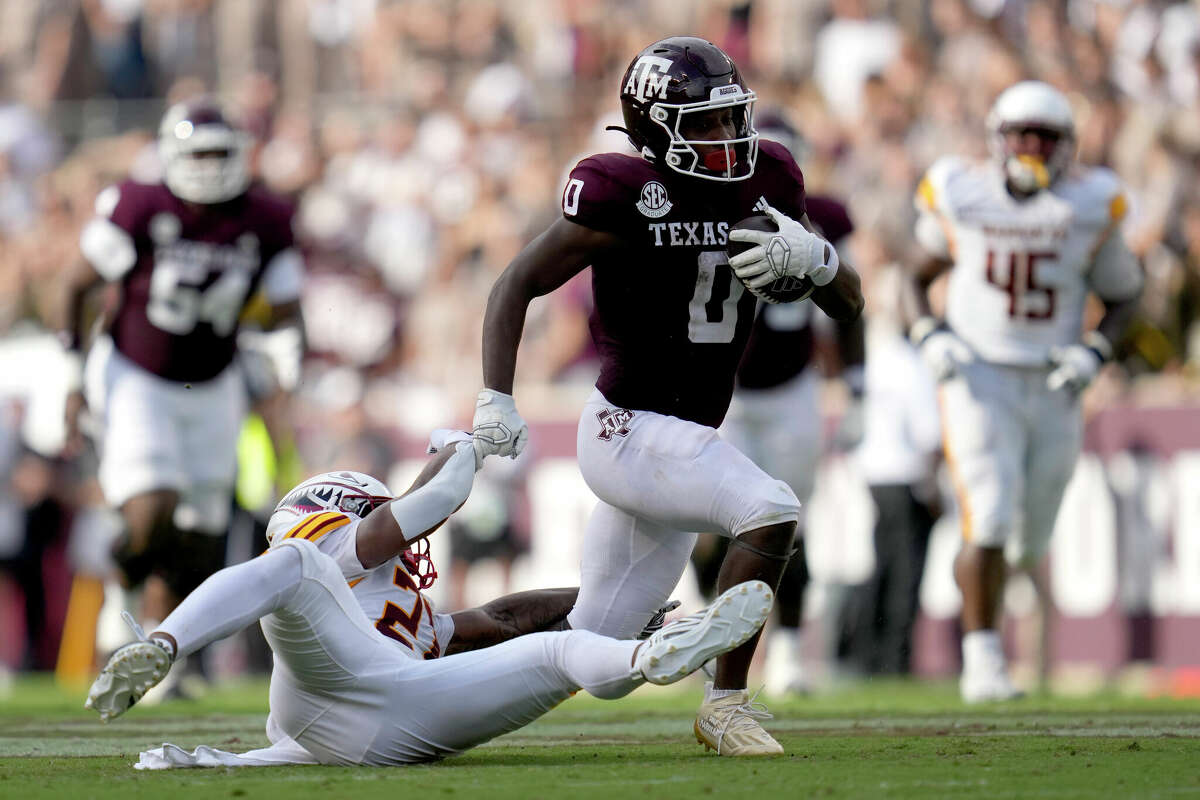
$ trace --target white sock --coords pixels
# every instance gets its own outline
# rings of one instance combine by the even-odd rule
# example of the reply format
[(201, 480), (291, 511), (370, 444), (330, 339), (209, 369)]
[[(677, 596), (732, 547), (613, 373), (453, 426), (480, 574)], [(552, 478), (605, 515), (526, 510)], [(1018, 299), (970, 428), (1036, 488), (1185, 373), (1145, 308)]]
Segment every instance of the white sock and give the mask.
[(713, 682), (705, 682), (705, 702), (709, 702), (715, 700), (745, 692), (745, 689), (715, 689)]
[(981, 629), (964, 634), (962, 642), (963, 672), (969, 673), (981, 670), (988, 670), (995, 669), (996, 665), (1004, 666), (1005, 660), (1001, 638), (999, 632), (994, 629)]
[(770, 636), (768, 655), (771, 655), (773, 651), (779, 651), (781, 655), (776, 657), (786, 657), (799, 661), (801, 657), (801, 638), (799, 629), (779, 627)]

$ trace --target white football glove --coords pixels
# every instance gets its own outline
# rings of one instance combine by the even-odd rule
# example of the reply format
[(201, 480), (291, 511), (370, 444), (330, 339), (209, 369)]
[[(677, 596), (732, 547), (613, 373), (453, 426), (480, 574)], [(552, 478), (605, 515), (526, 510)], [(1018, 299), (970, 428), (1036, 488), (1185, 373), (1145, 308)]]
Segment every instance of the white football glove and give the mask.
[(1053, 391), (1064, 389), (1077, 393), (1086, 388), (1095, 378), (1100, 370), (1104, 360), (1096, 349), (1087, 345), (1078, 343), (1063, 347), (1051, 348), (1048, 354), (1049, 363), (1053, 368), (1046, 380), (1047, 387)]
[(777, 233), (739, 229), (729, 232), (729, 240), (749, 242), (757, 245), (731, 258), (729, 262), (736, 275), (750, 288), (760, 288), (786, 276), (807, 277), (817, 286), (824, 286), (833, 280), (840, 265), (835, 248), (823, 238), (809, 231), (801, 224), (768, 205), (765, 210), (779, 228)]
[(510, 395), (485, 388), (479, 392), (473, 423), (473, 442), (476, 453), (477, 467), (487, 455), (497, 455), (515, 458), (522, 452), (528, 439), (528, 426), (516, 410), (514, 398)]
[(937, 320), (930, 317), (922, 317), (913, 325), (909, 335), (912, 342), (918, 347), (921, 358), (937, 382), (942, 382), (954, 376), (962, 366), (972, 363), (975, 358), (973, 350), (958, 336)]

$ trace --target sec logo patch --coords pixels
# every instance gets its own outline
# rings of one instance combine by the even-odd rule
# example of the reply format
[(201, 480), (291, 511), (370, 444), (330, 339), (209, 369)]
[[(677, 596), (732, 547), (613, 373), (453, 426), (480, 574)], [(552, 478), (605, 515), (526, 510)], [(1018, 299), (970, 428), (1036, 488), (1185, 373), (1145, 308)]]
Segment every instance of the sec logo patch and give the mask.
[(642, 188), (639, 201), (636, 206), (640, 213), (649, 218), (659, 218), (667, 214), (672, 207), (672, 202), (668, 199), (666, 187), (658, 181), (648, 181)]

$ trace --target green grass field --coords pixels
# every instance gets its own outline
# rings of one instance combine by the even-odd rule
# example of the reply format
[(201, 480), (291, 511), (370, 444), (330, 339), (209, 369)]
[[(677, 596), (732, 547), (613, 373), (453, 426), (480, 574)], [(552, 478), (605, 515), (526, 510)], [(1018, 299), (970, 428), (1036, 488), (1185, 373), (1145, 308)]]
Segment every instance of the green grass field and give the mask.
[(602, 702), (579, 695), (535, 724), (462, 756), (436, 764), (389, 769), (319, 767), (183, 770), (148, 773), (131, 769), (138, 751), (169, 741), (189, 749), (201, 743), (239, 751), (264, 745), (265, 684), (229, 685), (199, 701), (136, 709), (106, 727), (81, 708), (82, 696), (58, 691), (47, 679), (24, 678), (0, 704), (0, 798), (121, 798), (260, 797), (380, 798), (431, 797), (651, 799), (721, 797), (1019, 798), (1200, 797), (1200, 701), (1128, 698), (1111, 695), (1076, 698), (1033, 697), (1011, 704), (979, 708), (962, 706), (951, 684), (873, 682), (828, 695), (770, 702), (776, 718), (767, 724), (785, 746), (785, 757), (735, 760), (707, 755), (691, 736), (692, 715), (699, 699), (698, 683), (664, 689), (650, 686), (619, 702)]

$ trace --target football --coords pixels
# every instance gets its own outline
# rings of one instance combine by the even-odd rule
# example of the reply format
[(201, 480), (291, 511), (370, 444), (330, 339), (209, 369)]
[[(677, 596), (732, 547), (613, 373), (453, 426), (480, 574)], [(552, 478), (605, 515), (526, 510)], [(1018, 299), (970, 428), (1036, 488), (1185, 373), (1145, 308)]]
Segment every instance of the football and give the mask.
[[(804, 277), (784, 276), (765, 286), (757, 288), (745, 287), (763, 301), (774, 304), (795, 302), (807, 298), (815, 287), (811, 279)], [(755, 215), (746, 218), (732, 226), (731, 230), (750, 230), (776, 232), (779, 228), (770, 217), (765, 215)], [(735, 241), (731, 239), (728, 243), (726, 250), (730, 258), (756, 246), (749, 242)]]

